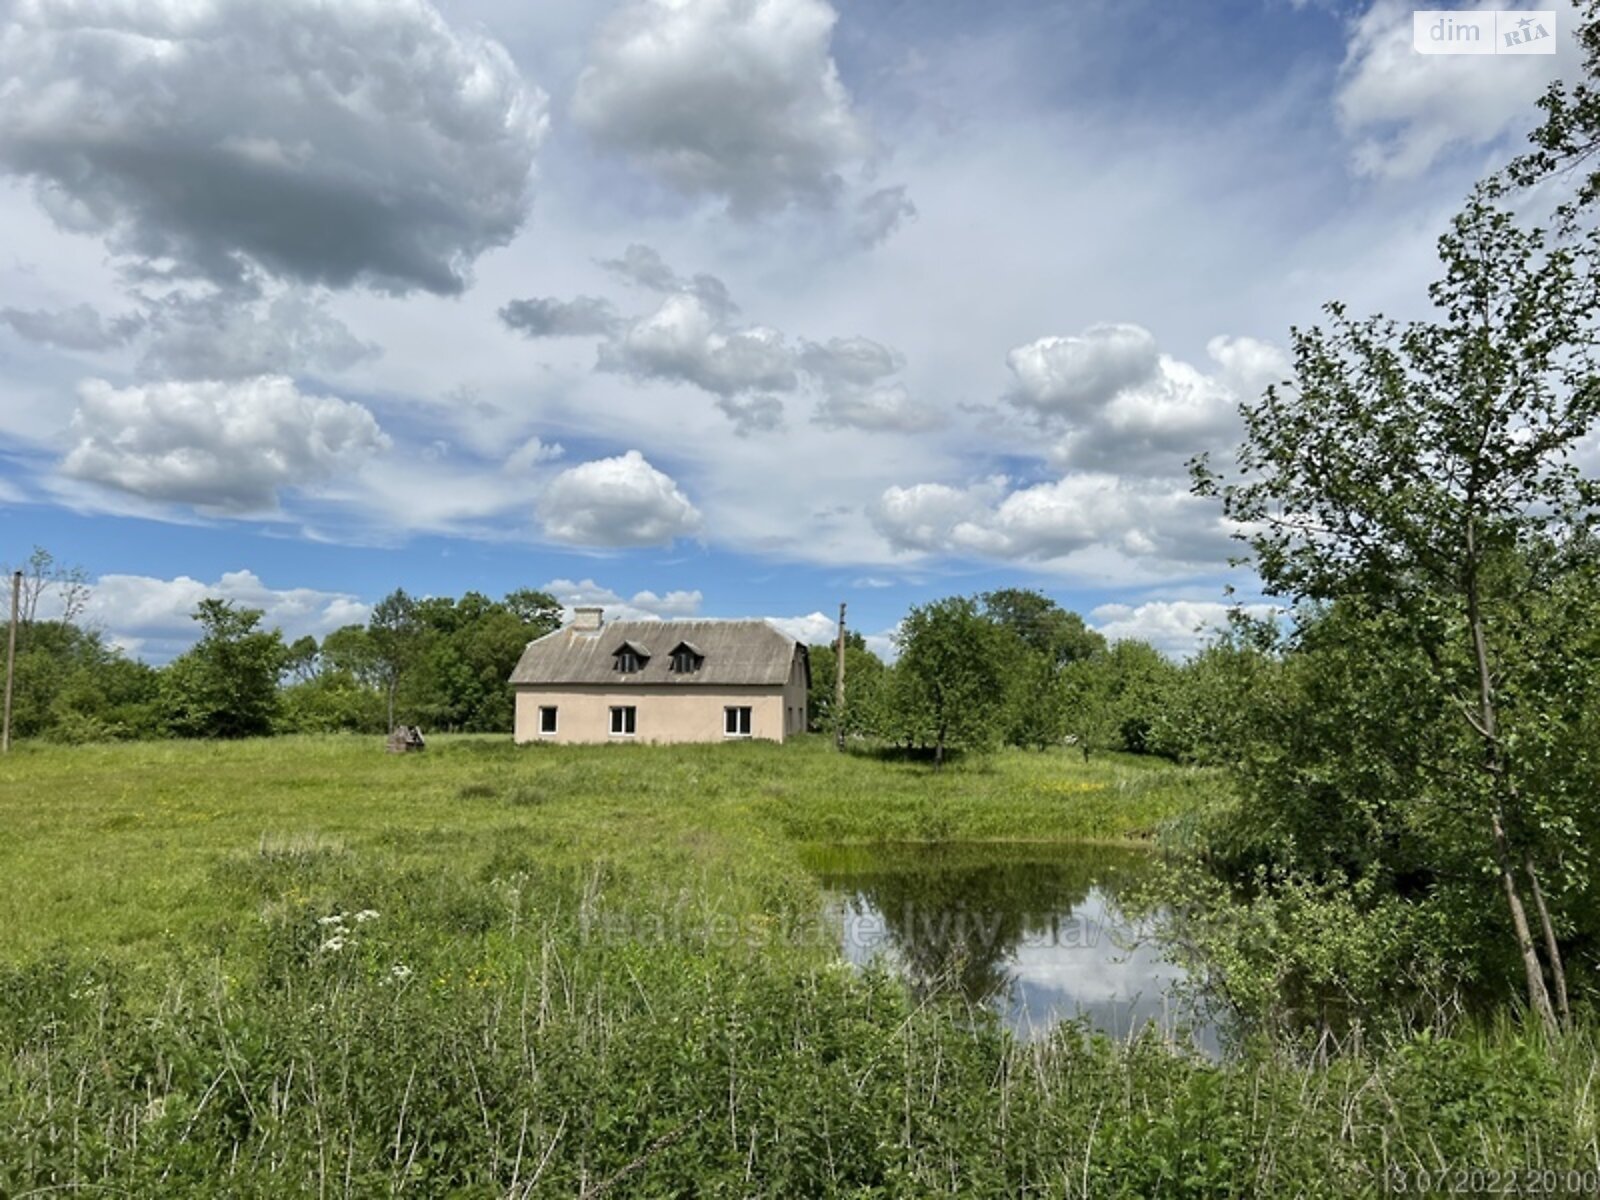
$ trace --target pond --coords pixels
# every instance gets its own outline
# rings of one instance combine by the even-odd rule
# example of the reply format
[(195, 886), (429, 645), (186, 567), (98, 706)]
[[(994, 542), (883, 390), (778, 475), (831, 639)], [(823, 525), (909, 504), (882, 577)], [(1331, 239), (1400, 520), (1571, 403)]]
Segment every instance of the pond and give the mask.
[(1027, 1038), (1041, 1036), (1063, 1020), (1082, 1019), (1095, 1029), (1122, 1040), (1153, 1022), (1166, 1036), (1188, 1040), (1209, 1056), (1219, 1053), (1216, 1028), (1196, 1021), (1174, 992), (1184, 972), (1164, 956), (1154, 937), (1162, 915), (1135, 917), (1118, 906), (1117, 895), (1148, 872), (1153, 860), (1141, 850), (1109, 846), (949, 843), (937, 845), (809, 846), (804, 860), (830, 894), (842, 955), (857, 966), (879, 961), (901, 975), (918, 998), (948, 996), (993, 1009), (1012, 1030)]

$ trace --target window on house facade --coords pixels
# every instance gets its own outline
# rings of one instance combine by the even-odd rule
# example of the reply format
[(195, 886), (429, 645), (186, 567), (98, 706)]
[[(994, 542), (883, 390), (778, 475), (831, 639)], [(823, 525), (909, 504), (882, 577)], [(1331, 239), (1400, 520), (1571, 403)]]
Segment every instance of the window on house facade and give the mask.
[(672, 652), (671, 663), (671, 670), (677, 674), (692, 674), (699, 670), (703, 662), (703, 656), (692, 647), (686, 644), (681, 644)]
[(637, 673), (642, 667), (644, 659), (632, 648), (624, 646), (615, 653), (615, 667), (618, 672), (625, 674)]
[(751, 707), (745, 706), (731, 706), (725, 708), (725, 736), (734, 737), (749, 737), (751, 733)]
[(556, 706), (541, 706), (538, 711), (539, 715), (539, 733), (543, 735), (552, 735), (558, 732), (558, 711)]
[(610, 708), (610, 731), (613, 736), (633, 736), (636, 732), (636, 706), (616, 706)]

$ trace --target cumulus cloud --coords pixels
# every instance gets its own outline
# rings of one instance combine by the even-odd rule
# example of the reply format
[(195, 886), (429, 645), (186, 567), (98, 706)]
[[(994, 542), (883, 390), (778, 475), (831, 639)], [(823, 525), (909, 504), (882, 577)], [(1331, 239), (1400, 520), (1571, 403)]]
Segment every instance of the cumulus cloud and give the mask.
[(1149, 380), (1156, 373), (1160, 361), (1154, 336), (1147, 330), (1131, 324), (1097, 324), (1074, 336), (1049, 336), (1012, 349), (1006, 362), (1018, 380), (1012, 399), (1020, 407), (1045, 417), (1080, 418), (1094, 413), (1119, 392)]
[(888, 240), (903, 224), (917, 217), (917, 209), (903, 184), (878, 189), (861, 198), (856, 205), (855, 235), (864, 245), (872, 246)]
[(365, 623), (371, 608), (353, 594), (304, 588), (274, 589), (249, 570), (226, 572), (212, 583), (182, 575), (171, 579), (122, 574), (106, 574), (94, 581), (84, 620), (105, 632), (109, 639), (131, 653), (154, 659), (166, 659), (196, 641), (200, 629), (191, 616), (202, 599), (217, 598), (234, 601), (240, 606), (264, 611), (263, 625), (278, 628), (291, 640), (308, 634), (320, 638), (343, 625)]
[[(1229, 614), (1236, 606), (1210, 601), (1178, 600), (1174, 601), (1152, 601), (1133, 606), (1125, 604), (1104, 604), (1090, 612), (1090, 623), (1111, 641), (1128, 640), (1145, 641), (1173, 657), (1186, 657), (1200, 649), (1217, 632), (1226, 628)], [(1245, 612), (1256, 618), (1268, 617), (1282, 610), (1271, 604), (1242, 605)]]
[(636, 0), (617, 11), (603, 26), (577, 87), (573, 118), (597, 140), (683, 193), (723, 198), (733, 216), (747, 217), (780, 209), (792, 203), (828, 204), (842, 188), (844, 173), (858, 169), (872, 151), (871, 140), (854, 112), (829, 50), (836, 11), (824, 0)]
[(156, 0), (132, 5), (103, 0), (23, 0), (0, 32), (0, 169), (34, 180), (41, 201), (60, 227), (103, 236), (114, 251), (137, 259), (144, 274), (200, 277), (235, 285), (257, 270), (280, 278), (339, 287), (362, 284), (388, 291), (459, 292), (475, 256), (509, 241), (524, 220), (530, 168), (546, 124), (544, 96), (524, 83), (505, 49), (485, 37), (453, 31), (426, 0), (323, 2), (316, 0)]
[(836, 619), (818, 611), (806, 615), (790, 617), (765, 617), (767, 622), (787, 635), (806, 645), (832, 644), (836, 641), (837, 635)]
[(662, 594), (649, 590), (638, 591), (629, 598), (590, 579), (575, 581), (563, 578), (547, 582), (542, 588), (562, 604), (567, 619), (571, 620), (572, 610), (579, 606), (599, 606), (605, 609), (605, 619), (668, 619), (693, 617), (699, 614), (704, 595), (698, 590), (672, 590)]
[(715, 400), (716, 405), (733, 424), (735, 434), (740, 437), (748, 437), (760, 433), (776, 432), (784, 427), (784, 405), (778, 397), (766, 393), (748, 396), (720, 396)]
[(1490, 143), (1532, 120), (1539, 95), (1569, 64), (1568, 40), (1579, 19), (1570, 5), (1558, 5), (1556, 34), (1563, 39), (1562, 51), (1552, 55), (1423, 55), (1413, 51), (1412, 5), (1389, 0), (1378, 0), (1351, 22), (1335, 105), (1339, 126), (1351, 143), (1352, 167), (1358, 174), (1394, 178), (1416, 178), (1452, 148)]
[(498, 315), (505, 325), (531, 339), (557, 337), (607, 335), (619, 322), (610, 301), (598, 297), (580, 296), (568, 301), (551, 298), (534, 298), (511, 301), (499, 309)]
[(376, 345), (358, 339), (345, 324), (329, 313), (323, 299), (303, 289), (289, 289), (269, 299), (249, 300), (226, 290), (202, 297), (172, 297), (152, 307), (152, 336), (140, 366), (150, 376), (181, 379), (239, 379), (251, 376), (340, 371), (381, 353)]
[(619, 258), (604, 261), (600, 264), (624, 283), (658, 293), (683, 292), (696, 297), (705, 308), (721, 317), (728, 317), (737, 311), (725, 284), (718, 277), (705, 273), (698, 273), (690, 277), (683, 277), (671, 267), (653, 247), (635, 243), (628, 246)]
[(805, 343), (800, 354), (800, 361), (805, 370), (826, 384), (870, 385), (902, 369), (905, 360), (899, 352), (865, 337), (830, 338), (825, 344)]
[(122, 345), (141, 331), (145, 319), (137, 314), (127, 314), (107, 321), (94, 306), (85, 303), (55, 311), (0, 308), (0, 319), (19, 335), (31, 341), (63, 349), (90, 352), (112, 349)]
[(866, 388), (841, 387), (825, 397), (818, 406), (814, 419), (820, 424), (834, 428), (852, 428), (868, 432), (891, 432), (912, 433), (928, 431), (943, 426), (945, 418), (941, 411), (915, 403), (904, 385), (896, 385)]
[(562, 458), (565, 453), (564, 447), (558, 443), (546, 443), (536, 436), (528, 439), (507, 457), (502, 467), (505, 471), (518, 474), (529, 472), (542, 465)]
[(1020, 561), (1056, 561), (1093, 547), (1107, 547), (1131, 558), (1153, 557), (1178, 562), (1214, 559), (1225, 553), (1229, 535), (1212, 506), (1200, 502), (1184, 489), (1085, 471), (1056, 480), (1013, 489), (1005, 477), (995, 477), (965, 488), (932, 483), (886, 489), (871, 513), (874, 526), (896, 550)]
[(563, 471), (552, 480), (539, 499), (537, 510), (546, 535), (557, 541), (586, 546), (609, 547), (660, 545), (698, 532), (702, 516), (670, 477), (655, 468), (635, 449), (623, 455), (589, 462)]
[(370, 412), (360, 405), (333, 397), (303, 394), (288, 377), (266, 376), (238, 382), (167, 382), (118, 389), (98, 378), (85, 381), (79, 388), (79, 403), (70, 426), (75, 443), (62, 462), (63, 474), (155, 501), (176, 502), (227, 513), (261, 512), (275, 508), (281, 490), (324, 483), (390, 444)]
[(789, 391), (797, 387), (796, 354), (781, 332), (762, 325), (728, 329), (717, 312), (698, 296), (687, 292), (669, 295), (657, 310), (631, 323), (617, 339), (602, 345), (598, 366), (603, 370), (624, 373), (638, 379), (658, 379), (691, 384), (725, 397), (749, 390)]
[(1073, 336), (1042, 338), (1013, 349), (1006, 359), (1017, 381), (1008, 399), (1047, 428), (1062, 431), (1049, 457), (1059, 468), (1115, 472), (1123, 476), (1179, 478), (1193, 455), (1223, 448), (1237, 437), (1239, 403), (1290, 374), (1289, 360), (1279, 347), (1250, 337), (1212, 337), (1206, 349), (1213, 366), (1208, 372), (1159, 351), (1154, 335), (1137, 325), (1102, 323)]

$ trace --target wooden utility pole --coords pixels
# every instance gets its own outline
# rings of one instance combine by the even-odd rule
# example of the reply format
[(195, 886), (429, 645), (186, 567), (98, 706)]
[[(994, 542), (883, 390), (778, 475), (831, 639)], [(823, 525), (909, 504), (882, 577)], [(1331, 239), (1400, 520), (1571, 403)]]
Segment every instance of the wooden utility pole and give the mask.
[(839, 611), (838, 636), (836, 651), (836, 674), (833, 717), (836, 728), (835, 740), (837, 749), (843, 751), (845, 743), (844, 707), (845, 701), (845, 668), (846, 628), (845, 624), (846, 604), (841, 602)]
[(4, 695), (3, 727), (0, 731), (0, 753), (9, 753), (10, 748), (14, 674), (18, 623), (20, 610), (20, 595), (23, 573), (19, 570), (13, 573), (12, 583), (7, 662)]

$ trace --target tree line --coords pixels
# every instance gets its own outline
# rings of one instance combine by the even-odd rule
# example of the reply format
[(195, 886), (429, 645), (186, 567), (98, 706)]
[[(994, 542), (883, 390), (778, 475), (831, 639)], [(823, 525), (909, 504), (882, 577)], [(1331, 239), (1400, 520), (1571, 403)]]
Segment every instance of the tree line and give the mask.
[(837, 645), (811, 645), (812, 684), (809, 705), (813, 730), (844, 731), (848, 738), (874, 740), (926, 758), (938, 769), (951, 752), (974, 754), (1004, 745), (1037, 749), (1071, 745), (1087, 759), (1094, 751), (1115, 750), (1189, 758), (1192, 749), (1180, 742), (1181, 725), (1165, 716), (1184, 692), (1189, 668), (1170, 660), (1147, 642), (1129, 639), (1111, 643), (1076, 614), (1034, 589), (1006, 588), (971, 597), (949, 597), (912, 608), (893, 636), (899, 655), (891, 666), (870, 651), (859, 633), (846, 635), (846, 696), (842, 712), (834, 701)]
[(219, 597), (202, 600), (193, 614), (201, 635), (193, 646), (160, 668), (126, 655), (81, 619), (89, 588), (81, 569), (61, 567), (47, 551), (36, 550), (28, 565), (19, 621), (13, 725), (16, 737), (76, 742), (173, 737), (224, 738), (330, 732), (383, 733), (400, 722), (448, 732), (510, 731), (514, 701), (506, 680), (527, 642), (560, 626), (562, 606), (546, 592), (520, 588), (497, 600), (470, 590), (459, 598), (416, 598), (398, 589), (376, 604), (367, 623), (342, 626), (319, 641), (309, 635), (291, 641), (263, 623), (264, 613)]

